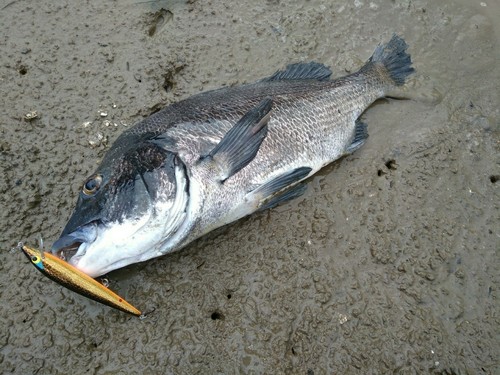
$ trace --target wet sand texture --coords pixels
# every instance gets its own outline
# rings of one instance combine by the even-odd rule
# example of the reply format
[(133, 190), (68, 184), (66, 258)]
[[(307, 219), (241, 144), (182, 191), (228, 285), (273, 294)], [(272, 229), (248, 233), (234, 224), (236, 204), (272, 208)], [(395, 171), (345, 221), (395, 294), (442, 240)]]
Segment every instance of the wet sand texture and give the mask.
[[(364, 1), (135, 1), (71, 2), (4, 0), (0, 8), (0, 100), (2, 111), (0, 123), (0, 249), (0, 366), (2, 374), (238, 374), (422, 374), (499, 374), (499, 212), (500, 160), (499, 156), (500, 4), (494, 1)], [(169, 103), (204, 90), (255, 81), (292, 62), (314, 60), (329, 65), (337, 77), (359, 68), (379, 42), (387, 41), (394, 31), (405, 37), (421, 82), (433, 84), (444, 94), (438, 105), (416, 100), (383, 100), (372, 107), (363, 115), (371, 137), (362, 149), (318, 174), (303, 197), (269, 211), (260, 213), (201, 239), (180, 252), (109, 274), (112, 289), (150, 315), (141, 321), (63, 289), (34, 270), (21, 253), (10, 250), (20, 241), (36, 244), (40, 233), (49, 245), (57, 238), (72, 210), (83, 179), (90, 175), (114, 139), (127, 127)]]

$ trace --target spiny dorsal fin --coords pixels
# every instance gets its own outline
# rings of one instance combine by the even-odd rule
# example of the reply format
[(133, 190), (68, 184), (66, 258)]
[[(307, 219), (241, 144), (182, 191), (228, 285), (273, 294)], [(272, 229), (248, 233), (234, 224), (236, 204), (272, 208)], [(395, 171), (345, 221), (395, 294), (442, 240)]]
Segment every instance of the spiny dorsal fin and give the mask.
[(278, 71), (271, 76), (262, 80), (264, 82), (284, 80), (320, 80), (318, 81), (328, 80), (332, 73), (330, 69), (324, 65), (316, 62), (311, 62), (307, 63), (297, 63), (289, 65), (283, 70)]

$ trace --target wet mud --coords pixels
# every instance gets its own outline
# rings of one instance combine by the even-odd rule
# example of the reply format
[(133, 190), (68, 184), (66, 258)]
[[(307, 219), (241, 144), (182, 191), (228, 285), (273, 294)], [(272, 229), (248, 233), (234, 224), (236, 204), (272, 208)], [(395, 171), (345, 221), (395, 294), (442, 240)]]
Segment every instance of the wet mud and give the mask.
[[(0, 7), (0, 100), (2, 111), (0, 119), (0, 296), (0, 367), (3, 374), (235, 374), (422, 374), (496, 374), (500, 372), (499, 280), (500, 94), (500, 5), (493, 1), (249, 1), (56, 2), (4, 1)], [(78, 296), (39, 274), (15, 248), (19, 241), (36, 245), (41, 234), (48, 247), (57, 238), (71, 212), (83, 180), (93, 171), (112, 142), (122, 131), (163, 106), (204, 90), (255, 81), (292, 62), (317, 61), (330, 66), (337, 77), (360, 68), (378, 43), (387, 41), (395, 31), (407, 40), (417, 73), (412, 100), (381, 100), (363, 114), (371, 134), (364, 148), (328, 167), (310, 180), (307, 194), (291, 202), (247, 218), (200, 239), (182, 251), (108, 274), (111, 288), (148, 314), (141, 320)], [(441, 93), (440, 102), (433, 101), (432, 88)]]

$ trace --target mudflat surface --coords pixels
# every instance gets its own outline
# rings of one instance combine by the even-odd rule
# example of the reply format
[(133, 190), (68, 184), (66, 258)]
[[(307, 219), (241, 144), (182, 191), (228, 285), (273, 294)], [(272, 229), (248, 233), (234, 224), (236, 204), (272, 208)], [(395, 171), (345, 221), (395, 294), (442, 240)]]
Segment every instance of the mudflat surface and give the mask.
[[(0, 6), (0, 230), (0, 366), (2, 374), (231, 374), (238, 373), (257, 374), (496, 374), (500, 373), (499, 275), (500, 97), (500, 5), (494, 1), (445, 0), (341, 1), (98, 1), (78, 2), (3, 0)], [(57, 238), (71, 212), (83, 180), (90, 175), (114, 139), (129, 126), (167, 104), (204, 90), (255, 81), (292, 62), (313, 60), (329, 65), (337, 77), (360, 68), (378, 43), (387, 41), (395, 31), (407, 40), (417, 73), (420, 98), (426, 85), (436, 87), (443, 96), (439, 104), (423, 100), (382, 100), (363, 114), (371, 135), (363, 149), (325, 169), (312, 179), (305, 196), (275, 209), (251, 216), (201, 239), (182, 251), (109, 274), (111, 288), (148, 314), (140, 320), (76, 295), (39, 274), (15, 247), (19, 241), (36, 245), (41, 234), (48, 246)]]

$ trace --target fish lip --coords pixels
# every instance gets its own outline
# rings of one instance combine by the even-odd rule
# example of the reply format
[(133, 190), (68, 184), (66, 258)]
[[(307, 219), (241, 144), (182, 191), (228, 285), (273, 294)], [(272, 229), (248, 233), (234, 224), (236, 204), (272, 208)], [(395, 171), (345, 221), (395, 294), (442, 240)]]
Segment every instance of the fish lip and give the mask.
[(61, 259), (75, 265), (81, 257), (85, 254), (88, 244), (94, 242), (97, 237), (97, 229), (98, 223), (94, 221), (78, 228), (73, 232), (63, 235), (53, 243), (51, 250), (52, 253)]

